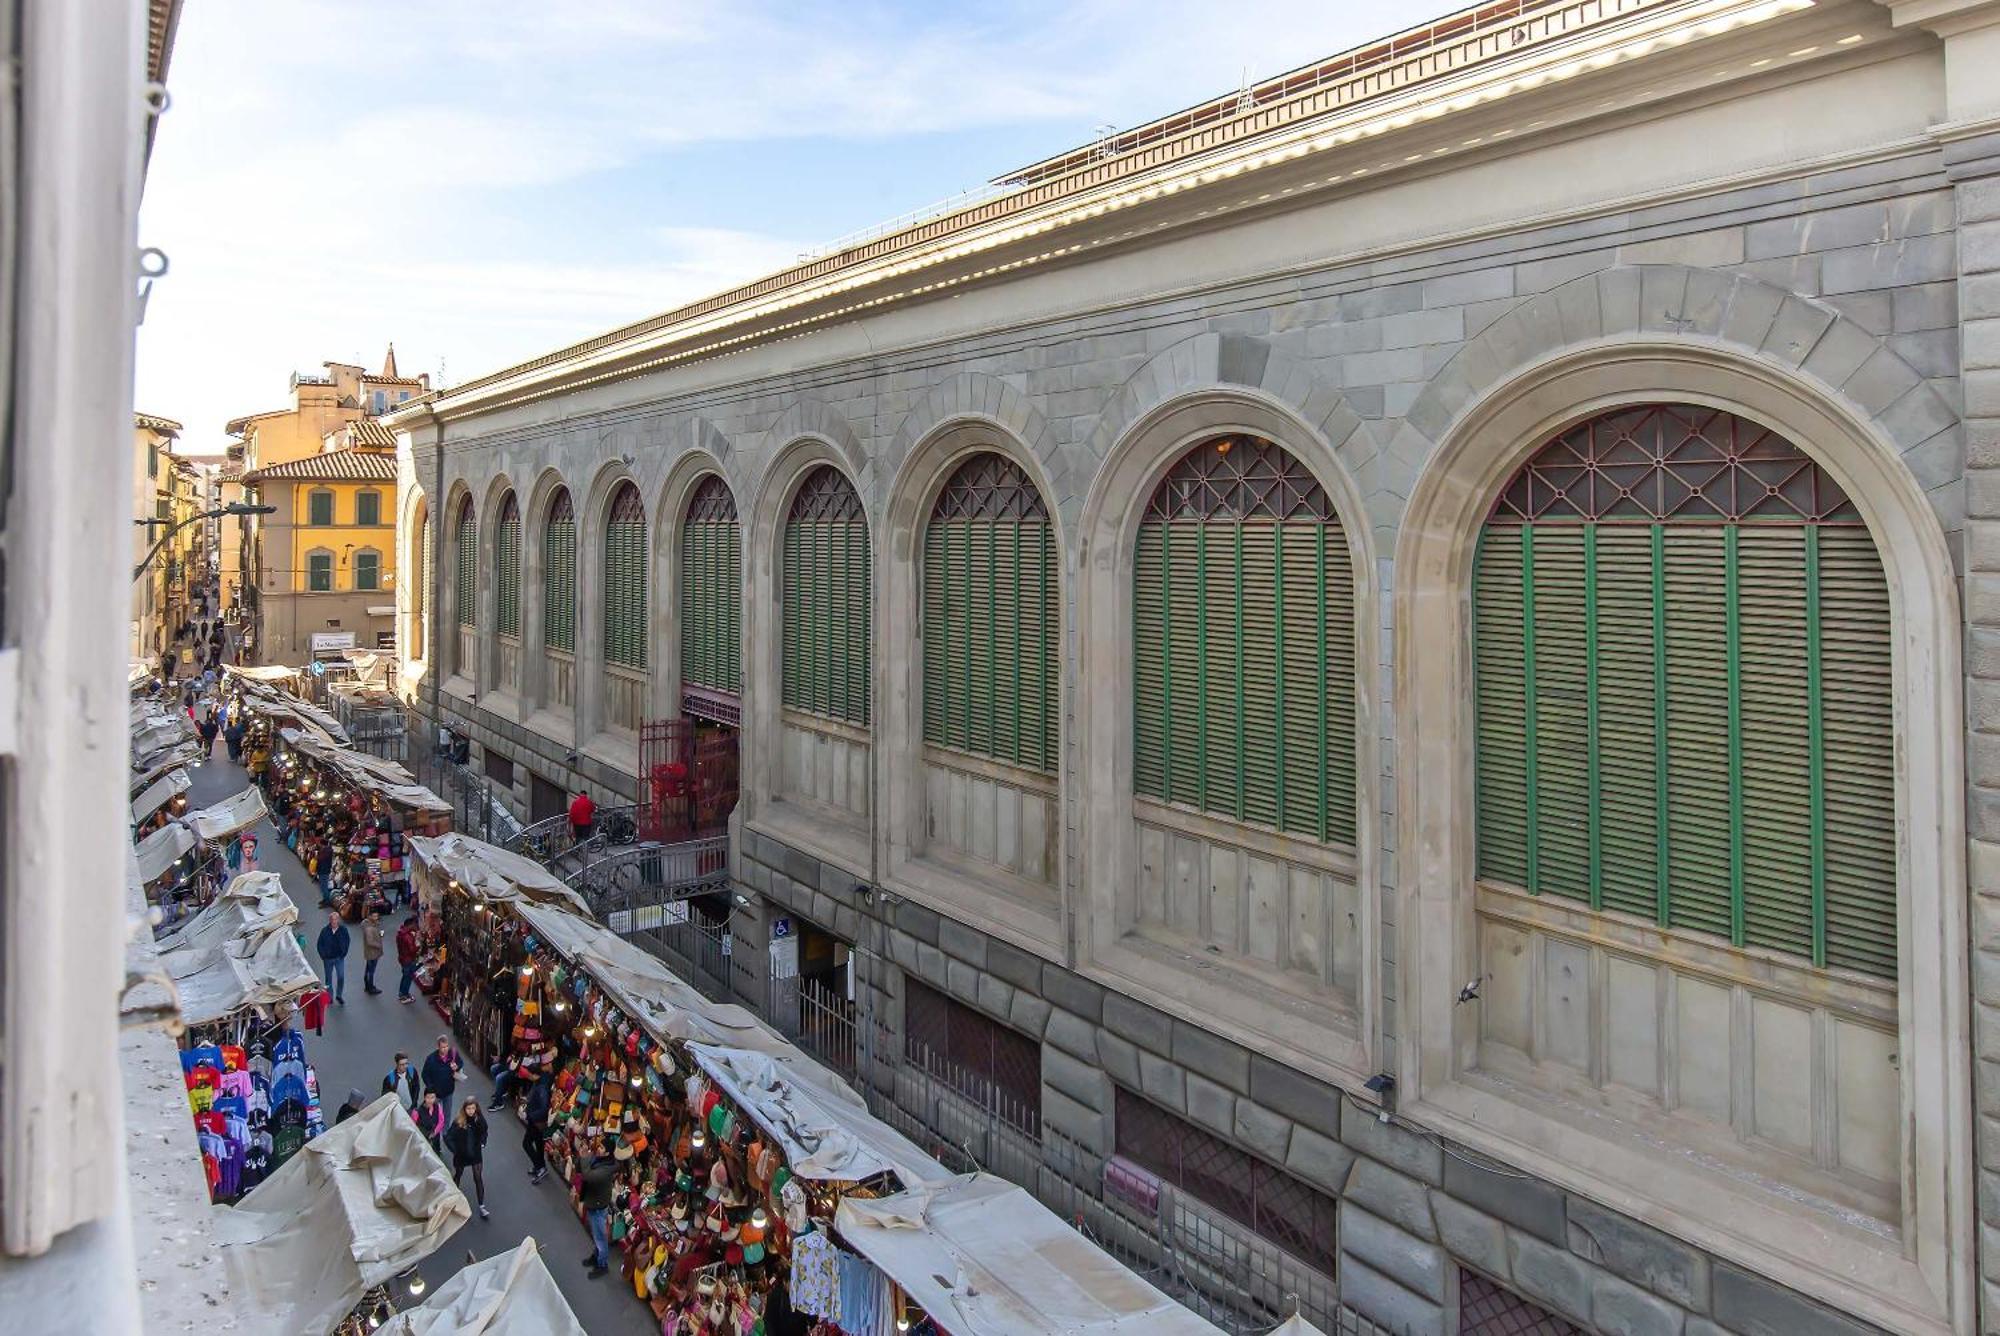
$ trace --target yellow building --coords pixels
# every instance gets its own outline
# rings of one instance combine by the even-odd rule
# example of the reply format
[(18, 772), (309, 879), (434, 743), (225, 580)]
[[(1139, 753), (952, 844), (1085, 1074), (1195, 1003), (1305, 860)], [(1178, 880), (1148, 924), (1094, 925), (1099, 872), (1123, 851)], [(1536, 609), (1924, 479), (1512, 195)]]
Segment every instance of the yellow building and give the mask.
[(373, 419), (430, 390), (429, 376), (401, 377), (391, 344), (378, 374), (349, 363), (326, 362), (320, 375), (293, 374), (291, 408), (239, 417), (226, 425), (232, 441), (223, 472), (222, 501), (253, 500), (279, 507), (275, 515), (225, 521), (220, 540), (224, 606), (241, 605), (245, 628), (244, 662), (297, 663), (315, 653), (336, 654), (340, 648), (371, 649), (393, 645), (393, 572), (396, 496), (393, 437)]
[[(132, 515), (133, 519), (132, 565), (144, 560), (161, 531), (159, 522), (169, 518), (173, 508), (172, 490), (175, 473), (172, 447), (183, 427), (178, 422), (154, 415), (133, 413), (134, 442)], [(156, 662), (170, 632), (166, 617), (167, 572), (164, 560), (155, 560), (132, 585), (129, 651), (132, 657)]]

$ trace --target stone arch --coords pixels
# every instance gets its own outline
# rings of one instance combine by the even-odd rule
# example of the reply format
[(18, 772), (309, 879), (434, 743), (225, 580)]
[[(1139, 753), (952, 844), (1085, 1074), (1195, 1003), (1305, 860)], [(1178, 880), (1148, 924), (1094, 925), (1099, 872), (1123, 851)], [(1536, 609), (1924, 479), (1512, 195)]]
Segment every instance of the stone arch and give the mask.
[(555, 467), (545, 467), (537, 474), (525, 498), (520, 503), (522, 526), (521, 542), (522, 576), (519, 688), (526, 712), (544, 708), (548, 692), (545, 644), (546, 609), (544, 593), (547, 578), (544, 532), (554, 500), (560, 492), (571, 490), (565, 476)]
[(865, 506), (870, 507), (875, 493), (875, 466), (850, 422), (836, 407), (814, 398), (802, 397), (794, 399), (779, 419), (764, 434), (758, 449), (763, 458), (755, 491), (760, 509), (762, 493), (778, 470), (778, 464), (801, 440), (817, 440), (825, 445), (857, 491)]
[[(1461, 353), (1426, 398), (1421, 421), (1442, 433), (1410, 495), (1396, 554), (1394, 715), (1401, 727), (1397, 781), (1399, 1093), (1407, 1109), (1440, 1132), (1748, 1265), (1874, 1322), (1893, 1321), (1884, 1288), (1853, 1280), (1873, 1267), (1933, 1321), (1970, 1301), (1967, 1251), (1954, 1245), (1972, 1229), (1964, 810), (1958, 598), (1950, 551), (1934, 500), (1884, 413), (1929, 388), (1916, 380), (1882, 408), (1877, 404), (1901, 379), (1841, 329), (1852, 327), (1822, 307), (1752, 280), (1663, 266), (1580, 280), (1522, 304), (1511, 327)], [(1754, 1188), (1723, 1174), (1661, 1173), (1649, 1130), (1623, 1136), (1615, 1119), (1586, 1134), (1533, 1101), (1481, 1092), (1460, 1077), (1475, 1065), (1476, 1013), (1456, 1001), (1463, 980), (1478, 976), (1470, 593), (1476, 539), (1498, 491), (1532, 452), (1565, 427), (1613, 407), (1666, 399), (1731, 411), (1771, 427), (1827, 467), (1859, 509), (1879, 550), (1891, 600), (1898, 778), (1899, 1048), (1904, 1247), (1893, 1256), (1839, 1239), (1783, 1192)]]
[(441, 641), (448, 672), (446, 678), (456, 677), (471, 685), (476, 695), (477, 654), (467, 656), (462, 649), (464, 639), (458, 602), (458, 532), (463, 518), (469, 513), (475, 526), (475, 544), (481, 536), (481, 515), (470, 485), (464, 478), (452, 480), (446, 491), (446, 504), (437, 519), (441, 525), (435, 532), (439, 595), (431, 620)]
[(913, 450), (949, 422), (984, 422), (998, 435), (1013, 440), (1040, 465), (1028, 471), (1045, 490), (1052, 514), (1062, 494), (1053, 486), (1064, 464), (1046, 421), (1027, 396), (1003, 380), (982, 372), (961, 373), (933, 387), (904, 415), (881, 457), (889, 476), (896, 480), (891, 489), (891, 502), (903, 482), (906, 462)]
[(641, 482), (623, 457), (615, 454), (597, 465), (581, 495), (572, 489), (572, 504), (578, 530), (575, 675), (579, 741), (586, 741), (604, 728), (605, 541), (609, 510), (620, 485), (630, 482), (645, 496)]
[(745, 523), (739, 481), (729, 467), (734, 452), (726, 436), (704, 418), (696, 418), (691, 425), (693, 444), (677, 457), (658, 489), (650, 518), (652, 525), (650, 567), (654, 597), (649, 606), (653, 651), (652, 667), (655, 711), (671, 714), (679, 710), (681, 647), (678, 612), (681, 596), (681, 538), (689, 503), (696, 489), (711, 476), (720, 480), (738, 502), (739, 527)]

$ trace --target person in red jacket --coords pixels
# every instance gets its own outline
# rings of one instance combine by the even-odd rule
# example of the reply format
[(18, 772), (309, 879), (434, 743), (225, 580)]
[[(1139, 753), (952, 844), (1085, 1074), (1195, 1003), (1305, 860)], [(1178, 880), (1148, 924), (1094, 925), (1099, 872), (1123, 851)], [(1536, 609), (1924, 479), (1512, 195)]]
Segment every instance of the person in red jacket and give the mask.
[(406, 1004), (414, 1001), (411, 990), (421, 952), (421, 944), (417, 926), (417, 916), (413, 914), (406, 918), (396, 933), (395, 943), (401, 974), (398, 990), (399, 1001)]
[(569, 805), (569, 818), (575, 842), (581, 843), (589, 838), (594, 828), (595, 805), (588, 793), (579, 791)]

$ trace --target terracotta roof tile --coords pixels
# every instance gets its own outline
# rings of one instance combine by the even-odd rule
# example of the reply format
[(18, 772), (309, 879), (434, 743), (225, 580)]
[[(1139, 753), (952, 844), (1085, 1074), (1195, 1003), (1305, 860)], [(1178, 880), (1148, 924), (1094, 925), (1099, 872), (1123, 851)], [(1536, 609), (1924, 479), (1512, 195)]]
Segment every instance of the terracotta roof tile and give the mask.
[(398, 472), (395, 456), (373, 451), (344, 448), (258, 469), (243, 475), (243, 482), (314, 480), (369, 481), (394, 481)]

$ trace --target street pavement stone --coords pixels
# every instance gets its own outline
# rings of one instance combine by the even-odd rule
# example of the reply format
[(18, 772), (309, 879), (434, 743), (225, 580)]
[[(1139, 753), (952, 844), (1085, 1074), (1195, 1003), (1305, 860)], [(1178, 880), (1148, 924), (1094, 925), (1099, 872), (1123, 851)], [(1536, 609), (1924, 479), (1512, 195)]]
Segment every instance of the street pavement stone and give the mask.
[[(462, 1268), (471, 1254), (481, 1260), (514, 1248), (528, 1234), (541, 1244), (543, 1259), (583, 1326), (595, 1336), (657, 1333), (657, 1323), (615, 1272), (597, 1281), (588, 1280), (580, 1260), (590, 1248), (588, 1236), (569, 1204), (567, 1192), (553, 1175), (539, 1186), (530, 1185), (519, 1120), (490, 1113), (491, 1080), (470, 1067), (457, 1095), (476, 1094), (492, 1120), (485, 1165), (489, 1220), (473, 1217), (419, 1268), (432, 1290)], [(307, 1053), (319, 1076), (321, 1098), (329, 1121), (352, 1087), (374, 1099), (396, 1051), (407, 1052), (418, 1064), (447, 1027), (427, 1000), (406, 1006), (397, 1002), (392, 922), (388, 950), (378, 971), (378, 997), (363, 992), (359, 932), (350, 955), (346, 1006), (329, 1007), (324, 1036), (307, 1035)], [(286, 890), (299, 909), (308, 959), (318, 965), (311, 945), (324, 918), (315, 887), (294, 855), (280, 843), (268, 822), (259, 826), (259, 867), (280, 873)], [(249, 783), (246, 772), (222, 758), (191, 768), (190, 805), (198, 807), (227, 798)], [(461, 1186), (472, 1200), (472, 1182), (469, 1173)]]

